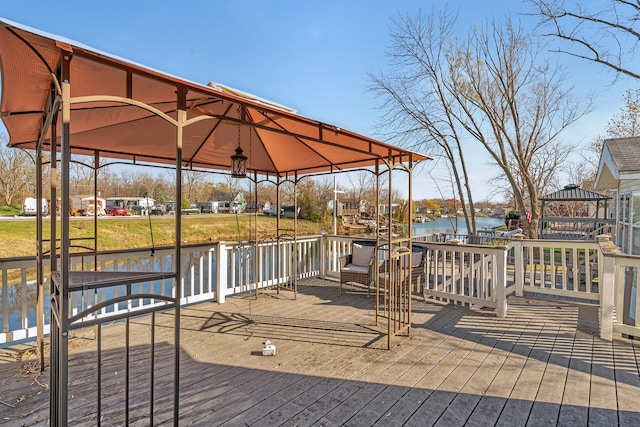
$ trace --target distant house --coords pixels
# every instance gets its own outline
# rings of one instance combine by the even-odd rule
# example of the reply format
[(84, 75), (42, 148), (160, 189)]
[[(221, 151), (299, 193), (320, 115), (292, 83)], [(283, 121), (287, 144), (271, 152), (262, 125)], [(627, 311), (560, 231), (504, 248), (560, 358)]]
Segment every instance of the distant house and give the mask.
[(388, 215), (390, 210), (393, 215), (397, 210), (399, 208), (399, 204), (393, 204), (391, 205), (391, 209), (389, 209), (389, 205), (385, 205), (381, 204), (379, 206), (379, 213), (383, 214), (384, 215)]
[(627, 138), (605, 139), (601, 154), (595, 182), (595, 188), (601, 190), (609, 190), (613, 200), (610, 212), (616, 220), (616, 227), (618, 231), (616, 235), (616, 243), (624, 253), (640, 255), (640, 137), (631, 137)]
[(216, 192), (212, 194), (210, 201), (215, 202), (217, 206), (215, 210), (216, 213), (230, 213), (232, 209), (233, 203), (233, 197), (227, 192)]

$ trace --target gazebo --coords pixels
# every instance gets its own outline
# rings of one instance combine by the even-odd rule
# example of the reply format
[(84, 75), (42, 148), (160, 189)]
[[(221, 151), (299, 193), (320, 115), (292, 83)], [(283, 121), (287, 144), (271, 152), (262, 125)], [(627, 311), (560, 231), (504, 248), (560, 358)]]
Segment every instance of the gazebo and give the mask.
[[(70, 223), (70, 164), (78, 154), (92, 158), (95, 182), (100, 168), (108, 164), (170, 168), (175, 171), (176, 199), (181, 201), (183, 170), (226, 171), (235, 177), (248, 177), (255, 182), (298, 183), (303, 177), (359, 169), (369, 170), (378, 179), (387, 174), (388, 200), (378, 202), (390, 205), (395, 173), (406, 173), (410, 196), (412, 170), (416, 163), (429, 157), (296, 114), (292, 109), (215, 83), (203, 85), (166, 74), (94, 49), (72, 40), (49, 34), (0, 18), (0, 63), (2, 67), (2, 96), (0, 114), (10, 136), (9, 146), (36, 151), (37, 198), (61, 199), (61, 217), (52, 215), (47, 239), (41, 211), (37, 219), (37, 248), (38, 318), (43, 319), (44, 284), (51, 278), (51, 383), (50, 423), (55, 426), (67, 425), (69, 368), (68, 363), (68, 333), (75, 328), (95, 327), (99, 350), (102, 323), (114, 321), (128, 322), (134, 316), (171, 310), (174, 323), (173, 424), (178, 425), (180, 353), (181, 262), (175, 262), (169, 270), (151, 265), (147, 271), (101, 271), (96, 260), (91, 271), (77, 271), (72, 268), (70, 256), (77, 246)], [(384, 290), (387, 297), (384, 314), (388, 320), (387, 335), (410, 331), (411, 295), (396, 287), (392, 278)], [(385, 249), (382, 261), (391, 261), (399, 248), (411, 252), (411, 227), (406, 235), (376, 234), (376, 245)], [(135, 311), (117, 310), (106, 317), (99, 317), (96, 310), (114, 304), (128, 307), (132, 301), (145, 298), (156, 302), (151, 308)], [(181, 212), (177, 208), (175, 218), (175, 260), (181, 260)], [(97, 253), (97, 221), (94, 217), (94, 239), (81, 245)], [(43, 188), (44, 167), (49, 166), (51, 186), (46, 195)], [(156, 283), (169, 286), (170, 293), (139, 284)], [(38, 337), (42, 367), (43, 329), (39, 321)], [(100, 417), (100, 380), (98, 376), (96, 407), (98, 421)], [(153, 414), (153, 378), (152, 374), (148, 399)], [(278, 238), (291, 232), (278, 227)], [(108, 299), (99, 300), (106, 290), (112, 290)], [(148, 363), (154, 365), (154, 343)], [(409, 195), (409, 214), (413, 211)]]
[(589, 190), (584, 189), (575, 184), (570, 184), (559, 190), (541, 197), (541, 218), (539, 224), (539, 237), (545, 239), (586, 240), (596, 240), (597, 235), (611, 233), (612, 222), (608, 218), (608, 206), (609, 196)]

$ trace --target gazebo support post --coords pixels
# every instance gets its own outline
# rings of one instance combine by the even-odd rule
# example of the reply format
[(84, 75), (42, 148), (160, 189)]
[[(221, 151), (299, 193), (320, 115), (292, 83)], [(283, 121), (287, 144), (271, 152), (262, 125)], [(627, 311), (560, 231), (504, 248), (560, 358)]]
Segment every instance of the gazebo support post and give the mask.
[(281, 182), (280, 177), (281, 176), (277, 175), (276, 180), (276, 291), (279, 296), (280, 290), (280, 285), (282, 274), (281, 257), (280, 238), (279, 234), (280, 226), (280, 215), (281, 211), (280, 198), (280, 188)]

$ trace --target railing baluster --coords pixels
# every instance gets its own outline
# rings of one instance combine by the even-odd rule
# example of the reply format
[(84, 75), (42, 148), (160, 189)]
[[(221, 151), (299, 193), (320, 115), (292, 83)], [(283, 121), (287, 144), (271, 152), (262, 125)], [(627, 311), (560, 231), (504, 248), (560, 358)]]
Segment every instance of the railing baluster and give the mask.
[[(251, 285), (261, 288), (289, 282), (296, 267), (299, 278), (325, 274), (327, 278), (338, 279), (338, 257), (349, 251), (352, 239), (330, 235), (297, 239), (297, 258), (294, 259), (293, 241), (266, 241), (259, 244), (256, 252), (249, 257), (239, 256), (246, 250), (254, 251), (254, 242), (244, 246), (236, 244), (187, 245), (183, 250), (186, 259), (192, 259), (190, 267), (183, 270), (183, 277), (190, 277), (190, 295), (185, 295), (185, 302), (215, 298), (222, 304), (227, 294), (253, 289)], [(521, 285), (523, 295), (527, 292), (552, 294), (600, 303), (609, 280), (615, 280), (611, 290), (618, 319), (613, 328), (631, 328), (632, 332), (639, 329), (636, 325), (623, 325), (623, 309), (635, 303), (625, 300), (624, 288), (626, 268), (640, 268), (640, 258), (615, 255), (616, 274), (605, 275), (603, 254), (596, 242), (536, 240), (514, 240), (508, 247), (512, 258), (516, 295)], [(502, 304), (500, 295), (507, 280), (500, 265), (502, 255), (507, 256), (505, 247), (427, 242), (413, 244), (427, 248), (427, 280), (424, 286), (424, 294), (465, 304), (491, 305)], [(30, 330), (36, 326), (27, 322), (30, 311), (36, 308), (29, 306), (29, 289), (35, 285), (35, 277), (31, 278), (35, 265), (35, 257), (25, 257), (18, 259), (0, 259), (0, 266), (2, 282), (0, 344), (35, 335)], [(111, 251), (98, 254), (97, 263), (100, 270), (130, 271), (149, 268), (165, 272), (176, 261), (173, 248), (157, 248), (152, 258), (147, 248), (120, 252)], [(75, 312), (110, 298), (117, 297), (121, 290), (115, 286), (108, 296), (104, 287), (96, 294), (73, 294), (70, 300), (70, 311)], [(72, 266), (74, 270), (94, 268), (93, 262), (85, 261), (81, 255), (73, 255)], [(138, 290), (147, 285), (154, 293), (160, 285), (163, 294), (172, 291), (165, 280), (161, 283), (136, 284)], [(9, 316), (13, 309), (21, 311), (20, 321), (10, 325)], [(104, 316), (107, 311), (115, 312), (123, 310), (116, 304), (100, 311), (99, 316)], [(139, 300), (138, 307), (128, 306), (128, 310), (135, 310), (155, 302)], [(253, 262), (258, 262), (257, 273), (253, 278)], [(276, 264), (276, 253), (280, 251), (280, 265)], [(547, 262), (545, 252), (550, 256)]]

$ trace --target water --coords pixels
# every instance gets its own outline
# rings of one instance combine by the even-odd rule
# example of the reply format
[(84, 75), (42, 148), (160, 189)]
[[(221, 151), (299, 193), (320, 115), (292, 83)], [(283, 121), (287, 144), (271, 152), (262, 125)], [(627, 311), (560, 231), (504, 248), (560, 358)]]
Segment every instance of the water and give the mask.
[[(436, 234), (440, 233), (445, 234), (450, 234), (469, 235), (464, 218), (460, 217), (456, 218), (441, 218), (437, 220), (421, 223), (413, 223), (413, 232), (414, 236), (429, 234)], [(489, 229), (500, 226), (505, 224), (504, 218), (484, 217), (478, 217), (476, 220), (478, 230)]]

